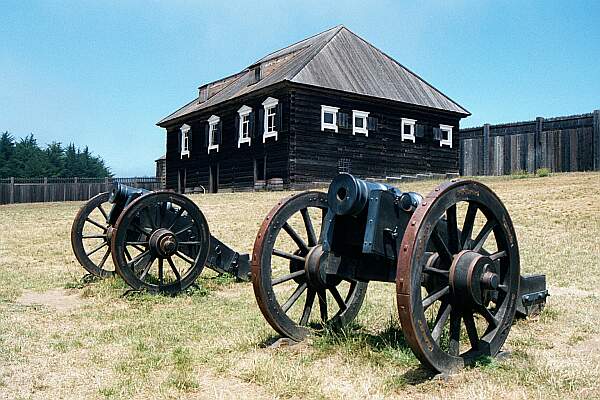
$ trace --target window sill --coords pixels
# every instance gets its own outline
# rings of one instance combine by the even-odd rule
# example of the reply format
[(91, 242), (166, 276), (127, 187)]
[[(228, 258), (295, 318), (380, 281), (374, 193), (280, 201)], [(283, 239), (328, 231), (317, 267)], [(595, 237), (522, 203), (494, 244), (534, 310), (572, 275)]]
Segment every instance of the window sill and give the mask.
[(321, 127), (321, 131), (331, 130), (337, 133), (338, 133), (338, 126), (334, 124), (329, 124), (323, 123)]
[(250, 145), (251, 147), (251, 138), (243, 138), (238, 141), (238, 148), (242, 147), (241, 146), (241, 144), (247, 143), (249, 147)]
[(207, 153), (210, 154), (211, 150), (216, 150), (217, 153), (219, 150), (219, 146), (218, 144), (216, 145), (212, 145), (208, 146), (208, 148)]
[(275, 137), (275, 140), (279, 139), (278, 138), (278, 133), (277, 131), (273, 131), (271, 132), (264, 132), (263, 135), (263, 143), (265, 143), (266, 139), (271, 137)]
[(367, 138), (368, 136), (368, 130), (366, 129), (355, 128), (353, 131), (353, 135), (362, 134), (364, 134)]
[(444, 140), (440, 141), (440, 147), (444, 146), (448, 146), (448, 147), (452, 148), (452, 142), (450, 141), (442, 141)]
[(407, 140), (408, 141), (412, 141), (414, 144), (416, 141), (416, 137), (411, 135), (404, 135), (401, 137), (401, 141)]
[(180, 154), (181, 159), (188, 158), (190, 157), (190, 152), (188, 151), (182, 151)]

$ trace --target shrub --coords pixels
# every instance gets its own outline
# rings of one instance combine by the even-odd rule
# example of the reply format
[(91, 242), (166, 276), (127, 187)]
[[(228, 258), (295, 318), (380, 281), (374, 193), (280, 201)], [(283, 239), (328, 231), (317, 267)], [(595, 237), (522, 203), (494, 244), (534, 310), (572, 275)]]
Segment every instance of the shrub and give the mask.
[(536, 175), (539, 177), (546, 177), (550, 175), (550, 170), (547, 168), (541, 168), (536, 171)]

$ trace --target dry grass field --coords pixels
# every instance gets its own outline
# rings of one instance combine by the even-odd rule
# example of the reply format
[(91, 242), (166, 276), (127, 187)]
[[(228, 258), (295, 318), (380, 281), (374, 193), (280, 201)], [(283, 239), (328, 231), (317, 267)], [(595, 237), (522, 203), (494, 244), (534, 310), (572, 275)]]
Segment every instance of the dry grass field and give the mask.
[[(137, 295), (122, 297), (126, 287), (119, 278), (86, 284), (80, 282), (83, 272), (72, 254), (69, 239), (70, 224), (81, 203), (61, 203), (0, 206), (0, 399), (43, 399), (250, 398), (364, 399), (369, 398), (513, 398), (517, 399), (580, 398), (600, 398), (600, 173), (579, 173), (520, 179), (505, 177), (481, 179), (498, 193), (509, 209), (519, 237), (523, 272), (547, 273), (551, 295), (546, 309), (539, 318), (515, 323), (505, 347), (512, 355), (504, 360), (489, 360), (444, 380), (433, 379), (428, 371), (423, 370), (404, 342), (397, 320), (394, 284), (371, 284), (355, 326), (341, 334), (321, 333), (299, 345), (274, 349), (267, 346), (277, 337), (257, 308), (251, 285), (204, 272), (197, 289), (176, 297)], [(249, 252), (262, 219), (278, 199), (289, 194), (281, 192), (192, 196), (207, 217), (213, 234), (240, 251)], [(427, 181), (408, 185), (405, 189), (427, 193), (437, 182)]]

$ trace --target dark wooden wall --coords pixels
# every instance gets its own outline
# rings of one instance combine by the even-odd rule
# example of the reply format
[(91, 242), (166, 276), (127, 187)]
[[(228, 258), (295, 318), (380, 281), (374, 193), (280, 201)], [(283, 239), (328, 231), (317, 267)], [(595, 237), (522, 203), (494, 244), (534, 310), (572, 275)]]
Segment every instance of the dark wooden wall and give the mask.
[(532, 121), (493, 125), (486, 124), (482, 127), (462, 129), (460, 133), (460, 173), (467, 176), (482, 175), (501, 175), (524, 171), (532, 173), (541, 168), (547, 168), (554, 172), (600, 170), (600, 127), (599, 122), (600, 110), (593, 113), (546, 119), (540, 117)]
[[(390, 102), (315, 88), (295, 86), (290, 89), (290, 171), (292, 183), (297, 184), (309, 182), (330, 180), (340, 172), (350, 172), (361, 177), (378, 178), (428, 172), (435, 173), (458, 173), (459, 142), (458, 138), (459, 118), (456, 114), (438, 112), (417, 107), (404, 106)], [(378, 129), (374, 132), (370, 131), (368, 137), (358, 134), (354, 136), (351, 129), (339, 129), (338, 133), (321, 130), (321, 105), (339, 107), (341, 112), (348, 112), (352, 118), (352, 109), (366, 111), (378, 120)], [(439, 142), (434, 139), (430, 129), (423, 138), (416, 138), (416, 143), (409, 141), (401, 141), (401, 118), (414, 119), (431, 127), (444, 124), (453, 126), (453, 147), (440, 147)]]
[[(263, 160), (267, 156), (267, 179), (282, 178), (285, 184), (289, 183), (288, 165), (289, 129), (286, 116), (289, 112), (289, 92), (282, 87), (269, 92), (261, 91), (216, 106), (209, 110), (181, 120), (167, 128), (166, 165), (166, 188), (178, 190), (178, 174), (185, 174), (185, 188), (192, 188), (202, 186), (208, 190), (209, 184), (209, 166), (218, 164), (219, 178), (219, 190), (249, 190), (254, 187), (254, 159)], [(268, 137), (264, 145), (262, 139), (262, 126), (258, 128), (258, 120), (256, 124), (259, 133), (253, 138), (250, 146), (245, 142), (238, 148), (238, 133), (236, 126), (237, 111), (244, 105), (251, 107), (256, 116), (259, 109), (263, 109), (262, 102), (269, 96), (277, 98), (282, 106), (283, 117), (277, 140)], [(208, 155), (206, 146), (205, 131), (208, 118), (213, 114), (220, 117), (222, 125), (222, 140), (217, 153), (213, 149)], [(189, 158), (181, 159), (179, 144), (180, 127), (185, 123), (191, 126), (192, 140)]]

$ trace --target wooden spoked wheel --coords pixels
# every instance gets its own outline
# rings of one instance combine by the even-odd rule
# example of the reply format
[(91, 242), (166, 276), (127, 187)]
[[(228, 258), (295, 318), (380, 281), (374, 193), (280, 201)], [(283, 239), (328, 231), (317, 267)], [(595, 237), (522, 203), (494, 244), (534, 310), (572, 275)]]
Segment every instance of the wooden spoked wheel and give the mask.
[(303, 340), (310, 332), (310, 327), (318, 328), (323, 326), (340, 327), (353, 320), (360, 309), (366, 292), (367, 284), (350, 280), (344, 280), (326, 273), (326, 269), (321, 263), (323, 254), (321, 228), (327, 212), (327, 194), (319, 192), (311, 191), (298, 194), (282, 201), (272, 209), (261, 226), (254, 245), (252, 264), (252, 279), (255, 295), (261, 311), (269, 323), (279, 334), (297, 341)]
[(207, 221), (198, 207), (184, 196), (169, 192), (154, 192), (140, 197), (132, 202), (120, 215), (115, 225), (112, 243), (112, 253), (117, 272), (133, 289), (170, 294), (175, 294), (188, 288), (196, 279), (203, 269), (208, 253), (210, 241), (210, 235)]
[(471, 181), (454, 181), (439, 186), (426, 197), (411, 218), (400, 247), (397, 271), (397, 301), (400, 318), (406, 339), (416, 356), (428, 367), (443, 373), (453, 372), (485, 356), (495, 356), (506, 340), (514, 317), (519, 281), (520, 268), (517, 238), (508, 212), (497, 196), (487, 186)]
[(98, 277), (103, 278), (115, 275), (115, 269), (109, 256), (111, 251), (110, 242), (110, 226), (108, 222), (108, 212), (110, 211), (109, 196), (110, 192), (104, 192), (93, 197), (80, 208), (74, 220), (71, 231), (71, 242), (73, 251), (77, 260), (89, 274)]

